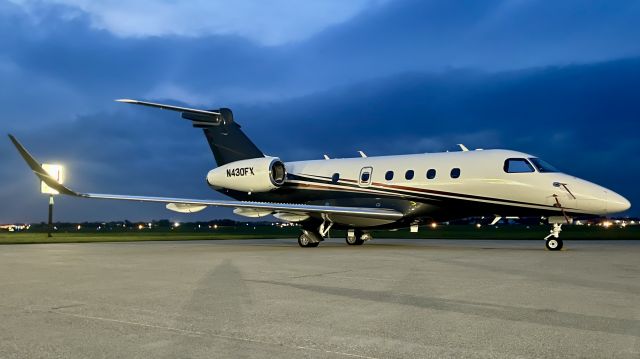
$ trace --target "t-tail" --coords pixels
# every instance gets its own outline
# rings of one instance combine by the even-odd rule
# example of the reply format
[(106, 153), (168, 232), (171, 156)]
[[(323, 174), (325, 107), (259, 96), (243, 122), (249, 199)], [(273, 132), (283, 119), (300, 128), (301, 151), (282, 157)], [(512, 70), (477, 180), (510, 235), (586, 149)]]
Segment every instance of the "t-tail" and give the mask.
[(174, 111), (181, 113), (182, 118), (192, 121), (193, 127), (202, 128), (218, 166), (221, 166), (231, 162), (248, 159), (264, 157), (262, 152), (244, 133), (240, 128), (240, 125), (235, 122), (232, 111), (227, 108), (221, 108), (217, 110), (202, 110), (127, 99), (115, 100), (120, 102), (140, 105), (159, 108)]

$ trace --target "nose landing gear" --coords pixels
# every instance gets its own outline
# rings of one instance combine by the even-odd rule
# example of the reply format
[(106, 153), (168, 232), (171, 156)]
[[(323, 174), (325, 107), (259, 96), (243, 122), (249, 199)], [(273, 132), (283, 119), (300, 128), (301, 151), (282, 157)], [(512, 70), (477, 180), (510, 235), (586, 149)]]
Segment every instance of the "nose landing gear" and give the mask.
[(553, 223), (553, 227), (550, 231), (550, 234), (545, 237), (545, 246), (548, 250), (552, 251), (561, 250), (563, 246), (563, 241), (559, 237), (562, 227), (561, 229), (562, 223)]

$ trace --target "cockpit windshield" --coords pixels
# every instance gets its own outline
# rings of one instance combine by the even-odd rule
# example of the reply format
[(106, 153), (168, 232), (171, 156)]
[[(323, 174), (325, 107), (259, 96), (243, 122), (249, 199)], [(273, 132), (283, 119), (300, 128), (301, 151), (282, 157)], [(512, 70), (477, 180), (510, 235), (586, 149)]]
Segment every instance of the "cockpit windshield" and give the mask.
[(545, 161), (538, 158), (529, 158), (529, 159), (537, 169), (540, 173), (560, 172), (557, 169)]

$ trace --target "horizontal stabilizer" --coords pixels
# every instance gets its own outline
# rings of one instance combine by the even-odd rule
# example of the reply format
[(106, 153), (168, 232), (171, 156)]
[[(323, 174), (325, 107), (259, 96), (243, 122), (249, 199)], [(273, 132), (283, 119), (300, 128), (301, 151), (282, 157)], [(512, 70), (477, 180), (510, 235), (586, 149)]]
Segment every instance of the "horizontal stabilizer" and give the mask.
[(170, 105), (148, 102), (130, 99), (117, 99), (116, 102), (126, 103), (139, 105), (158, 108), (168, 110), (179, 112), (197, 114), (214, 117), (220, 116), (220, 112), (188, 108)]
[(192, 121), (194, 127), (201, 128), (220, 125), (219, 124), (224, 121), (224, 118), (219, 111), (214, 111), (195, 109), (170, 105), (142, 101), (129, 99), (119, 99), (115, 102), (127, 103), (157, 108), (173, 111), (180, 112), (182, 118)]

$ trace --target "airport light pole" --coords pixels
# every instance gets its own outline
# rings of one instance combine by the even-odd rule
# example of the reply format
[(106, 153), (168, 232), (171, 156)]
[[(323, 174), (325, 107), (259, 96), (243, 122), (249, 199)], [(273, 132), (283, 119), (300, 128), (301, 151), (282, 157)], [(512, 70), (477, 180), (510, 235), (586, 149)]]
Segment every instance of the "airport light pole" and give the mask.
[(49, 198), (48, 213), (48, 230), (47, 237), (52, 237), (53, 225), (53, 214), (54, 198), (53, 194), (50, 194)]
[[(41, 181), (41, 193), (49, 195), (48, 216), (48, 230), (47, 237), (52, 237), (53, 228), (53, 217), (54, 195), (59, 194), (59, 192), (49, 186), (45, 183)], [(42, 164), (43, 169), (54, 179), (59, 183), (62, 184), (64, 180), (64, 169), (61, 165), (51, 164)]]

